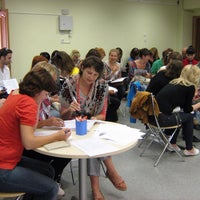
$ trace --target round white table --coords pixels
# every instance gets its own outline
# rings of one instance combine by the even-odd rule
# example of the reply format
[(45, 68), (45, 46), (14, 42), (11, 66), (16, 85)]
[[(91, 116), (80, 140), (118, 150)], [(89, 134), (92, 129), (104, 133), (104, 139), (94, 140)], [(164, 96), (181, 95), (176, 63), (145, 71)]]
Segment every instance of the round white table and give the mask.
[[(46, 148), (42, 147), (35, 149), (35, 151), (39, 152), (39, 153), (51, 156), (66, 158), (75, 158), (79, 159), (79, 199), (82, 200), (87, 200), (87, 193), (86, 182), (87, 170), (86, 159), (91, 158), (95, 158), (109, 156), (114, 155), (128, 151), (136, 145), (138, 141), (138, 139), (132, 140), (129, 144), (123, 145), (119, 145), (114, 143), (107, 140), (98, 139), (110, 145), (116, 147), (115, 150), (108, 151), (105, 153), (92, 156), (87, 155), (86, 153), (78, 148), (72, 144), (69, 146), (51, 150), (47, 150)], [(99, 126), (96, 123), (91, 130), (85, 135), (82, 136), (76, 135), (75, 131), (72, 131), (72, 138), (69, 140), (71, 141), (89, 138), (93, 137), (95, 126)], [(37, 132), (40, 131), (44, 131), (44, 129), (38, 129)], [(107, 122), (105, 123), (109, 123), (111, 122)]]

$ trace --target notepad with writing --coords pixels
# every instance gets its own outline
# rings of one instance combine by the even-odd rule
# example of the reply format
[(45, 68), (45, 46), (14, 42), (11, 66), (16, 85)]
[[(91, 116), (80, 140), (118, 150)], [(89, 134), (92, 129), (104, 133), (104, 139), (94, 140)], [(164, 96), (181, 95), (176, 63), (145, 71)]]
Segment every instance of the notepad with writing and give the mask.
[(48, 150), (50, 150), (57, 149), (70, 146), (70, 144), (65, 141), (59, 141), (51, 143), (44, 145), (44, 147)]

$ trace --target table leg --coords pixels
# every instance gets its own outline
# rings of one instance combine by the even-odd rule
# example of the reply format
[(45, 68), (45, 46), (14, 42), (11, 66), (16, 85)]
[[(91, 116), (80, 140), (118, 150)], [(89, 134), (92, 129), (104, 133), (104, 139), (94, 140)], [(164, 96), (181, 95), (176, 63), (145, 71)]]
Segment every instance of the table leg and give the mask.
[(87, 184), (86, 186), (87, 182), (86, 184), (87, 168), (87, 159), (79, 159), (79, 200), (87, 200), (87, 186), (86, 188)]

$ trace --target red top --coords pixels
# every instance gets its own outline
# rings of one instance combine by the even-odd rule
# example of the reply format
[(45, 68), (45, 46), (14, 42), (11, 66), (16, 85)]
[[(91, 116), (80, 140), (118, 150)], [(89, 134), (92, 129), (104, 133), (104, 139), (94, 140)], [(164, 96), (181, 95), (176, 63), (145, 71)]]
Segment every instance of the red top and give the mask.
[(38, 106), (33, 98), (26, 95), (19, 94), (15, 95), (10, 94), (9, 96), (3, 105), (0, 109), (0, 168), (5, 169), (13, 169), (21, 159), (22, 154), (24, 149), (21, 138), (20, 129), (20, 125), (35, 126), (35, 125), (37, 121), (37, 116)]
[(189, 59), (184, 59), (183, 62), (183, 66), (185, 66), (189, 64), (196, 65), (200, 62), (199, 61), (194, 59), (191, 61), (187, 60)]

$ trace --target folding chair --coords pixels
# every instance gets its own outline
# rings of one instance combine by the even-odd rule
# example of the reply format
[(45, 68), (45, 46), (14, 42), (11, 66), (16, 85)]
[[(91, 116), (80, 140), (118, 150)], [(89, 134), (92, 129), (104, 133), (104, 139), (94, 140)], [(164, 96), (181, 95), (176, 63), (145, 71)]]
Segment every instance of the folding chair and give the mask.
[[(184, 160), (184, 159), (182, 155), (170, 144), (170, 142), (173, 137), (175, 133), (181, 126), (177, 119), (177, 125), (171, 126), (165, 126), (167, 127), (160, 126), (159, 122), (158, 121), (158, 113), (156, 113), (156, 110), (159, 111), (159, 108), (155, 99), (152, 93), (147, 92), (143, 92), (143, 94), (148, 95), (146, 99), (147, 99), (143, 106), (146, 108), (147, 103), (150, 106), (148, 111), (146, 109), (145, 112), (147, 112), (150, 110), (153, 112), (152, 114), (155, 120), (155, 123), (152, 123), (152, 124), (148, 122), (146, 124), (149, 129), (147, 133), (144, 138), (142, 143), (146, 143), (140, 155), (141, 156), (143, 155), (145, 151), (149, 148), (154, 141), (156, 141), (164, 147), (162, 151), (157, 159), (154, 164), (154, 167), (156, 167), (169, 145), (170, 145), (170, 149), (171, 147), (181, 159), (183, 162)], [(172, 132), (170, 136), (166, 136), (164, 132), (164, 131), (171, 128)], [(147, 140), (150, 138), (150, 141)], [(157, 109), (156, 107), (157, 105)]]

